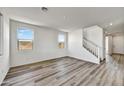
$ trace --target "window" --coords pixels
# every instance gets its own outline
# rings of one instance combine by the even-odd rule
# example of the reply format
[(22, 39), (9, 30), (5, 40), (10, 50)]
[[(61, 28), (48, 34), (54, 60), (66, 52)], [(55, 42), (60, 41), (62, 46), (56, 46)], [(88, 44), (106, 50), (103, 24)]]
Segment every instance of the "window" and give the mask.
[(2, 17), (3, 17), (1, 13), (0, 14), (0, 57), (3, 53), (3, 28), (2, 30), (3, 24)]
[(18, 45), (18, 49), (21, 50), (32, 50), (33, 48), (33, 41), (34, 35), (33, 37), (34, 34), (32, 30), (27, 28), (21, 28), (17, 29), (17, 35)]
[(65, 34), (60, 33), (58, 36), (58, 37), (59, 46), (58, 44), (59, 48), (65, 48)]

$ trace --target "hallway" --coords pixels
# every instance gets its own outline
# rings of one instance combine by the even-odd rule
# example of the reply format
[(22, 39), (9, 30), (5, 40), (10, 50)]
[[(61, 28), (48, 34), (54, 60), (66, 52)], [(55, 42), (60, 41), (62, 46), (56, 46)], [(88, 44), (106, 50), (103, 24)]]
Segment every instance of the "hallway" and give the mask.
[(106, 57), (106, 63), (109, 65), (107, 66), (111, 66), (109, 67), (117, 70), (121, 70), (124, 69), (124, 55), (118, 54), (112, 54), (112, 56), (108, 55)]

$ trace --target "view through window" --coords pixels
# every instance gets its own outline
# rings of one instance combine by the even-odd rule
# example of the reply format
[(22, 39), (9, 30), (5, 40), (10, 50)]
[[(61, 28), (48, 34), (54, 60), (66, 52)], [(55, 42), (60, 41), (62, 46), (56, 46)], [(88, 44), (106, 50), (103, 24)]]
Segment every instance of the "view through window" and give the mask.
[(60, 33), (58, 36), (59, 48), (64, 48), (65, 46), (65, 34)]
[(33, 48), (33, 42), (34, 34), (32, 30), (27, 28), (19, 28), (18, 30), (17, 28), (17, 33), (18, 45), (18, 49), (21, 50), (32, 50)]

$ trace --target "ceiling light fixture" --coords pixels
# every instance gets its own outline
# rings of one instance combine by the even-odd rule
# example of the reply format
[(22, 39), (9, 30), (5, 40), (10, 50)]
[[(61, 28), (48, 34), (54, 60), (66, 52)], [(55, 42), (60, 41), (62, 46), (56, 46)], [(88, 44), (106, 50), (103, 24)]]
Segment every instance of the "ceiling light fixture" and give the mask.
[(48, 8), (44, 7), (43, 7), (40, 9), (44, 12), (47, 12), (48, 10)]
[(111, 26), (114, 24), (110, 23), (110, 27)]

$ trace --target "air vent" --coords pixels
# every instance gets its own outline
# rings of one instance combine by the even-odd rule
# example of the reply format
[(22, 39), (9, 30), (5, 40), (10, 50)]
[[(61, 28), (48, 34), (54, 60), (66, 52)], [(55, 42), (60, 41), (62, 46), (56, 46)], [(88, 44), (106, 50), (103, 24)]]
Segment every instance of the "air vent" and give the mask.
[(47, 12), (48, 10), (48, 8), (44, 7), (43, 7), (40, 9), (44, 12)]

